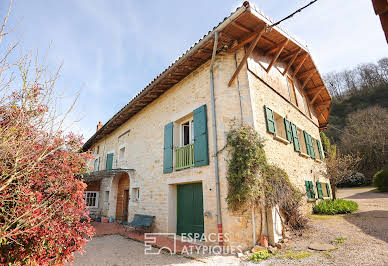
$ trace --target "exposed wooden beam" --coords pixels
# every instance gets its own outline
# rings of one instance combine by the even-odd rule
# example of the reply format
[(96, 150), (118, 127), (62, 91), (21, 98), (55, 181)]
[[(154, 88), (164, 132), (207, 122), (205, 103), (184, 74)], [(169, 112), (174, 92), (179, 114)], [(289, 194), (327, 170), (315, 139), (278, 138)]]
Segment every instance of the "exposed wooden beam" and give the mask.
[(310, 75), (311, 72), (315, 72), (317, 71), (316, 68), (315, 68), (308, 70), (302, 73), (301, 73), (298, 75), (297, 76), (298, 79), (301, 79), (305, 77)]
[(311, 72), (308, 77), (307, 77), (303, 83), (303, 84), (300, 89), (301, 90), (303, 90), (307, 84), (311, 79), (313, 75), (314, 75), (316, 71), (312, 72)]
[(292, 51), (287, 55), (283, 58), (282, 56), (282, 60), (285, 61), (286, 61), (292, 58), (295, 54), (296, 53), (300, 53), (302, 50), (302, 48), (298, 48)]
[(311, 88), (306, 92), (311, 96), (312, 94), (315, 95), (315, 93), (323, 88), (327, 88), (323, 85), (319, 86), (313, 88)]
[(292, 58), (287, 65), (282, 74), (284, 76), (289, 70), (298, 56), (302, 49), (300, 47), (299, 50), (295, 52), (295, 53)]
[(241, 30), (249, 33), (253, 32), (252, 30), (244, 26), (239, 23), (234, 21), (233, 23), (232, 21), (232, 25)]
[(330, 103), (330, 101), (323, 101), (325, 102), (321, 102), (313, 106), (320, 109), (322, 107), (327, 107)]
[(326, 86), (321, 86), (321, 87), (315, 94), (310, 102), (310, 106), (311, 104), (312, 106), (318, 97), (320, 93), (325, 87)]
[(269, 72), (272, 67), (276, 62), (284, 48), (288, 43), (289, 40), (287, 38), (286, 40), (282, 42), (281, 46), (279, 46), (277, 51), (274, 57), (269, 65), (266, 70), (267, 74)]
[(199, 48), (201, 49), (198, 49), (198, 51), (204, 53), (208, 54), (212, 54), (212, 50), (203, 48)]
[(278, 43), (274, 45), (265, 52), (265, 55), (269, 55), (276, 52), (281, 47), (285, 48), (284, 47), (284, 44), (287, 44), (289, 40), (288, 39), (287, 37), (286, 39), (281, 42)]
[(265, 31), (266, 25), (264, 25), (260, 30), (256, 32), (256, 35), (252, 41), (248, 49), (231, 78), (228, 84), (229, 88), (239, 73), (248, 58), (251, 54), (259, 40)]
[(229, 50), (230, 53), (232, 53), (244, 46), (246, 44), (254, 40), (258, 33), (259, 32), (261, 31), (263, 26), (259, 26), (255, 31), (251, 33), (244, 39), (240, 41), (239, 42), (238, 44), (230, 49)]
[(318, 116), (318, 117), (322, 116), (326, 123), (328, 122), (327, 118), (322, 114), (327, 110), (329, 110), (329, 107), (325, 107), (324, 109), (320, 110), (320, 112)]
[(308, 56), (308, 53), (306, 53), (301, 59), (301, 60), (295, 69), (294, 73), (294, 77), (296, 77), (297, 74), (300, 69), (306, 60)]

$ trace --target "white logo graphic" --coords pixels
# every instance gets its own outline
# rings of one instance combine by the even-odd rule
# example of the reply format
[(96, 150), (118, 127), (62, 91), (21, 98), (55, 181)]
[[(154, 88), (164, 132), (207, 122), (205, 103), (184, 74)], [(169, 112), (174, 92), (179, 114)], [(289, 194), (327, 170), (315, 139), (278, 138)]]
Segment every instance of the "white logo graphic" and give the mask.
[[(145, 250), (145, 254), (160, 254), (162, 250), (164, 250), (168, 251), (171, 255), (176, 254), (176, 234), (174, 233), (145, 233), (144, 236)], [(155, 251), (153, 251), (153, 246), (156, 246), (157, 242), (157, 236), (162, 236), (167, 238), (171, 238), (173, 241), (173, 246), (171, 251), (171, 248), (167, 246), (163, 246), (158, 249)]]

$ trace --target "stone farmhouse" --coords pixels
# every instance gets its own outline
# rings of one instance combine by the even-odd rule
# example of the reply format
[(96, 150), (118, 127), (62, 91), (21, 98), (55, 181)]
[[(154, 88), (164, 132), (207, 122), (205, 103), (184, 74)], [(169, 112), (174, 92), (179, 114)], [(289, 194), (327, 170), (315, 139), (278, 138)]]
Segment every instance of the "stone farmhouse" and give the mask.
[[(91, 150), (95, 158), (92, 172), (84, 178), (87, 183), (86, 201), (92, 215), (110, 217), (119, 221), (131, 221), (136, 213), (155, 216), (152, 231), (157, 232), (184, 234), (189, 233), (204, 233), (206, 244), (241, 245), (248, 248), (259, 237), (261, 225), (271, 244), (281, 239), (281, 226), (276, 207), (260, 212), (258, 208), (251, 213), (237, 214), (229, 211), (226, 200), (228, 185), (226, 178), (228, 165), (228, 152), (223, 149), (232, 120), (239, 119), (253, 126), (265, 141), (265, 151), (269, 162), (283, 168), (297, 187), (306, 194), (306, 213), (315, 201), (331, 196), (329, 182), (324, 175), (323, 153), (319, 132), (327, 127), (331, 99), (307, 47), (280, 27), (270, 27), (273, 22), (248, 2), (245, 3), (196, 43), (139, 93), (104, 125), (99, 124), (96, 132), (84, 145), (83, 150)], [(207, 236), (218, 235), (217, 242)]]

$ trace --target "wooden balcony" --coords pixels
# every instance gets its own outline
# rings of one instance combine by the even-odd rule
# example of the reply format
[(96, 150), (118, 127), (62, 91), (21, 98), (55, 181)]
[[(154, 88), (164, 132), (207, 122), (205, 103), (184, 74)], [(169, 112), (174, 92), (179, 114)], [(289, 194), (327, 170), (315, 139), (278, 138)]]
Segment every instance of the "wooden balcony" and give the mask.
[(193, 167), (194, 165), (194, 144), (190, 144), (185, 146), (184, 146), (175, 150), (175, 170), (181, 170), (187, 168)]

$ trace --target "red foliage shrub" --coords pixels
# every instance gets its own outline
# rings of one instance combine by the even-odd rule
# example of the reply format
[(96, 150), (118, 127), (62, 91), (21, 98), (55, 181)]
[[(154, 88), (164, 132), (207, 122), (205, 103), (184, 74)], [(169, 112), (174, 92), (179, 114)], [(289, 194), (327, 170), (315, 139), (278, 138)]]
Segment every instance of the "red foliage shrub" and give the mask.
[(48, 106), (45, 102), (51, 91), (35, 87), (31, 89), (23, 89), (9, 94), (6, 99), (0, 100), (0, 263), (21, 264), (62, 264), (72, 260), (74, 251), (81, 251), (86, 242), (87, 238), (92, 236), (93, 232), (84, 199), (84, 190), (86, 186), (82, 179), (82, 174), (87, 171), (87, 161), (92, 157), (87, 153), (80, 153), (81, 138), (71, 134), (66, 135), (62, 132), (53, 130)]

